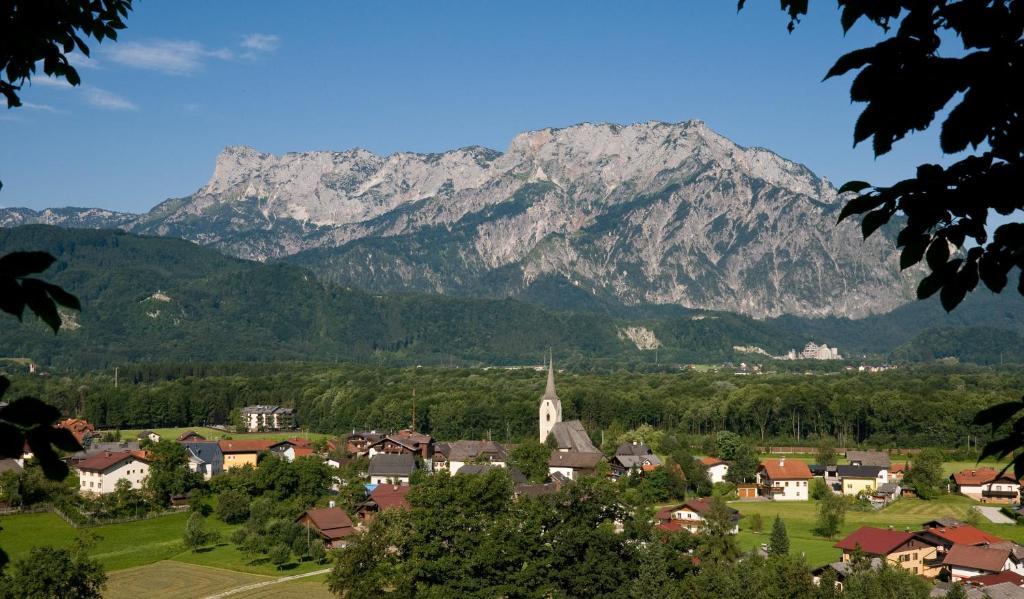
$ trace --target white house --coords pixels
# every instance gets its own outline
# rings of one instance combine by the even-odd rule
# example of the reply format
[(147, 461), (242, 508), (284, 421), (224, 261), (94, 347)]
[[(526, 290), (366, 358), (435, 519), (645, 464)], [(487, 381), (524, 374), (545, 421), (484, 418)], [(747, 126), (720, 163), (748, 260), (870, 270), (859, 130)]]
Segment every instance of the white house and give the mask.
[(951, 476), (959, 492), (964, 495), (984, 503), (998, 503), (1011, 504), (1020, 502), (1020, 484), (1010, 476), (1000, 474), (996, 469), (987, 467), (959, 471)]
[(759, 494), (772, 500), (793, 501), (807, 501), (809, 497), (809, 485), (812, 475), (806, 463), (799, 460), (782, 458), (763, 460), (756, 474), (756, 481), (759, 486)]
[(379, 453), (370, 458), (368, 469), (368, 474), (371, 484), (409, 484), (411, 476), (416, 469), (416, 457), (411, 454), (393, 454)]
[(74, 465), (80, 480), (80, 492), (91, 494), (106, 494), (114, 491), (117, 483), (121, 480), (129, 480), (133, 489), (141, 489), (143, 484), (149, 473), (149, 463), (139, 452), (123, 451), (121, 452), (106, 452), (86, 458)]
[(436, 444), (431, 462), (434, 471), (447, 470), (454, 475), (465, 465), (471, 463), (477, 464), (484, 463), (499, 467), (506, 467), (507, 451), (502, 445), (492, 441), (461, 440), (459, 441)]
[(993, 574), (1005, 571), (1010, 571), (1020, 574), (1024, 574), (1024, 565), (1019, 557), (1021, 552), (1019, 546), (1009, 543), (1001, 543), (997, 546), (974, 546), (962, 543), (955, 543), (946, 553), (942, 563), (948, 570), (952, 581), (956, 581), (987, 574)]
[[(704, 516), (712, 507), (712, 498), (700, 498), (691, 500), (679, 505), (667, 507), (659, 511), (657, 515), (658, 522), (657, 529), (673, 532), (684, 529), (692, 533), (699, 533), (704, 524)], [(729, 532), (738, 535), (741, 516), (738, 511), (730, 507), (731, 518), (734, 525)]]
[(714, 457), (705, 457), (700, 459), (701, 464), (704, 466), (708, 473), (709, 478), (712, 484), (724, 482), (729, 470), (729, 463)]
[(553, 361), (549, 360), (546, 388), (540, 402), (538, 415), (539, 431), (539, 443), (545, 443), (556, 424), (562, 422), (562, 407), (555, 390), (553, 366)]

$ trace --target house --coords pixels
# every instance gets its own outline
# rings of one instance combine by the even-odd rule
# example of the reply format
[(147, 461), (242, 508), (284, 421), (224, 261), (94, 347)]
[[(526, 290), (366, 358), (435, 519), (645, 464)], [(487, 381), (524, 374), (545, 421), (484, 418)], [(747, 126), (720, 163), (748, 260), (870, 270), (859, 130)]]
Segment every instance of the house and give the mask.
[(370, 458), (368, 469), (368, 474), (371, 484), (408, 484), (413, 473), (417, 469), (416, 456), (410, 453), (393, 454), (389, 453), (377, 453)]
[(189, 430), (182, 433), (176, 440), (180, 443), (199, 441), (205, 441), (206, 438), (193, 430)]
[(649, 472), (663, 465), (661, 461), (651, 448), (643, 443), (633, 442), (620, 445), (610, 462), (612, 476), (616, 478), (630, 473)]
[(874, 506), (881, 507), (886, 505), (897, 499), (901, 496), (901, 488), (898, 483), (891, 482), (887, 482), (878, 486), (872, 494), (869, 499)]
[(1024, 565), (1009, 543), (995, 546), (955, 544), (946, 553), (941, 563), (948, 571), (951, 582), (989, 574), (997, 574), (1004, 571), (1012, 571), (1018, 574), (1024, 574)]
[(351, 434), (346, 437), (345, 448), (346, 454), (350, 456), (362, 456), (368, 454), (369, 446), (381, 440), (385, 433), (374, 431), (358, 431), (353, 430)]
[(411, 509), (406, 497), (412, 487), (408, 485), (378, 484), (371, 490), (366, 500), (357, 506), (356, 514), (360, 521), (368, 523), (380, 512), (389, 509)]
[(193, 441), (181, 443), (188, 453), (188, 469), (199, 474), (206, 480), (210, 480), (214, 476), (221, 474), (225, 468), (225, 457), (219, 443), (211, 441)]
[(224, 471), (248, 465), (255, 467), (257, 466), (259, 454), (268, 452), (274, 442), (265, 440), (222, 440), (218, 442), (221, 451), (224, 457)]
[(851, 465), (860, 466), (879, 466), (888, 470), (891, 465), (890, 455), (884, 451), (864, 451), (850, 450), (846, 452), (846, 457)]
[(900, 483), (902, 482), (905, 475), (909, 468), (907, 463), (903, 463), (901, 464), (893, 464), (889, 470), (889, 482)]
[(918, 534), (919, 538), (937, 547), (941, 555), (957, 544), (973, 546), (987, 546), (1007, 542), (1003, 539), (985, 532), (973, 526), (952, 519), (927, 522)]
[(464, 466), (470, 463), (485, 464), (501, 467), (506, 466), (507, 456), (507, 449), (500, 444), (490, 441), (461, 440), (453, 442), (436, 443), (432, 457), (432, 467), (435, 471), (446, 470), (453, 474), (457, 473)]
[(855, 496), (862, 493), (868, 495), (872, 494), (878, 486), (888, 482), (888, 473), (885, 467), (869, 465), (838, 465), (835, 470), (841, 486), (842, 495)]
[(968, 584), (982, 587), (986, 587), (1004, 583), (1009, 583), (1019, 587), (1024, 587), (1024, 576), (1010, 570), (1006, 570), (995, 574), (990, 574), (982, 575), (970, 578), (965, 581)]
[(345, 546), (346, 538), (356, 533), (356, 529), (347, 513), (340, 508), (334, 507), (307, 510), (296, 519), (297, 523), (312, 531), (316, 532), (323, 540), (327, 548), (340, 548)]
[[(681, 504), (664, 508), (657, 513), (656, 517), (658, 521), (656, 528), (663, 531), (672, 532), (685, 529), (691, 533), (698, 533), (704, 524), (706, 514), (712, 507), (712, 498), (700, 498), (687, 501)], [(739, 530), (740, 513), (736, 510), (729, 507), (734, 527), (729, 531), (733, 534), (737, 534)]]
[(782, 457), (763, 460), (756, 473), (756, 481), (759, 486), (761, 496), (774, 500), (793, 501), (807, 501), (809, 497), (809, 482), (812, 476), (806, 464), (799, 460)]
[(560, 451), (556, 449), (552, 451), (549, 460), (549, 475), (559, 474), (571, 480), (575, 480), (584, 475), (591, 475), (595, 473), (597, 465), (603, 460), (604, 456), (599, 452)]
[(959, 493), (983, 503), (1011, 504), (1020, 503), (1020, 483), (1013, 478), (1004, 474), (1000, 474), (996, 469), (988, 467), (974, 468), (955, 472), (951, 477)]
[(293, 438), (273, 444), (269, 450), (274, 454), (289, 462), (293, 462), (296, 458), (305, 457), (310, 457), (316, 455), (312, 441), (308, 439), (300, 438)]
[(105, 494), (115, 491), (117, 483), (121, 480), (129, 481), (132, 489), (141, 489), (149, 473), (149, 462), (143, 452), (122, 451), (118, 452), (107, 452), (89, 457), (75, 463), (72, 467), (78, 474), (80, 492), (88, 494)]
[(700, 458), (700, 462), (707, 471), (710, 480), (712, 484), (724, 482), (730, 466), (727, 462), (711, 456)]
[(295, 427), (295, 415), (293, 409), (272, 405), (250, 405), (240, 409), (240, 428), (245, 431), (253, 432), (290, 429)]
[(385, 435), (375, 442), (367, 445), (367, 453), (371, 458), (378, 454), (409, 454), (428, 461), (432, 456), (433, 450), (433, 438), (429, 435), (406, 429), (391, 434)]
[[(824, 565), (812, 570), (812, 580), (815, 585), (820, 585), (821, 579), (829, 569), (834, 573), (836, 581), (836, 588), (841, 590), (847, 578), (852, 572), (852, 563), (845, 560)], [(877, 570), (881, 569), (884, 563), (882, 559), (877, 557), (871, 557), (869, 563), (870, 570)]]
[(95, 427), (85, 419), (73, 418), (69, 418), (59, 422), (56, 427), (68, 430), (73, 435), (80, 445), (85, 446), (95, 431)]
[(153, 443), (159, 443), (162, 437), (154, 431), (148, 429), (138, 432), (137, 439), (141, 441), (145, 439)]
[(917, 537), (915, 533), (868, 527), (861, 527), (833, 546), (842, 550), (842, 562), (849, 562), (858, 550), (870, 557), (877, 557), (884, 560), (891, 566), (898, 566), (924, 577), (934, 578), (941, 572), (936, 547)]

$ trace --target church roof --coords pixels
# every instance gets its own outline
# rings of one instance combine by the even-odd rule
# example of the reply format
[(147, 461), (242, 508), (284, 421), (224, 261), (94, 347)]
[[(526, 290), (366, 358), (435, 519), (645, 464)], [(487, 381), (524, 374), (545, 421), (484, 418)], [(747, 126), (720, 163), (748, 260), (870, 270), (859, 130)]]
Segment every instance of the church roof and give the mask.
[(579, 420), (557, 422), (550, 433), (554, 435), (559, 450), (568, 450), (586, 453), (600, 452), (593, 444), (582, 424)]
[(555, 387), (553, 365), (553, 360), (549, 359), (548, 368), (547, 381), (544, 394), (540, 400), (551, 400), (558, 401), (559, 399), (556, 392)]

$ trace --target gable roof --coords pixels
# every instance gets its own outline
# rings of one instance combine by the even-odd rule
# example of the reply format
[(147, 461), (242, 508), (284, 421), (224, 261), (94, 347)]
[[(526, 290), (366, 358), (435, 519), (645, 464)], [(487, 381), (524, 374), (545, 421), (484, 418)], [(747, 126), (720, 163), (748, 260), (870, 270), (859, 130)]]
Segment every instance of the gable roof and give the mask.
[(498, 461), (504, 461), (507, 453), (505, 447), (492, 441), (482, 440), (461, 440), (453, 442), (440, 443), (435, 446), (435, 453), (440, 453), (445, 456), (448, 460), (464, 462), (472, 460), (484, 455), (492, 455), (500, 459)]
[[(998, 477), (998, 471), (990, 467), (981, 467), (979, 468), (967, 469), (954, 473), (952, 477), (955, 483), (959, 486), (974, 486), (986, 484), (995, 481)], [(1013, 479), (1006, 477), (1011, 482)]]
[(235, 453), (257, 453), (269, 450), (275, 443), (274, 441), (262, 440), (220, 440), (219, 445), (221, 450), (224, 454)]
[(578, 469), (594, 469), (603, 458), (603, 454), (596, 452), (563, 451), (553, 450), (549, 459), (549, 467), (556, 467)]
[(968, 578), (969, 582), (983, 586), (988, 586), (1008, 582), (1018, 586), (1024, 586), (1024, 576), (1010, 570), (1005, 570), (994, 574), (986, 574)]
[(838, 465), (836, 468), (837, 475), (841, 478), (877, 478), (879, 474), (884, 468), (880, 466), (868, 465)]
[(995, 573), (1002, 571), (1004, 565), (1010, 554), (1010, 550), (1005, 548), (994, 548), (961, 544), (954, 544), (946, 553), (942, 563), (944, 565), (956, 566)]
[(728, 465), (726, 464), (728, 463), (716, 457), (707, 456), (699, 459), (700, 463), (707, 468), (722, 464)]
[(11, 458), (6, 458), (4, 459), (0, 459), (0, 473), (8, 471), (20, 471), (24, 469), (15, 459)]
[(180, 442), (192, 439), (205, 440), (205, 437), (201, 435), (193, 430), (189, 430), (182, 433), (177, 439)]
[(643, 468), (647, 466), (656, 467), (663, 465), (659, 457), (653, 454), (647, 455), (620, 455), (616, 454), (612, 460), (619, 463), (622, 467), (631, 469), (634, 468)]
[(970, 599), (1024, 599), (1024, 589), (1010, 582), (1003, 582), (980, 588), (974, 587), (967, 588), (967, 597)]
[(810, 479), (812, 475), (807, 465), (802, 460), (781, 458), (782, 459), (769, 459), (761, 461), (761, 467), (771, 480), (779, 480)]
[(199, 459), (206, 463), (217, 464), (223, 464), (223, 453), (219, 443), (210, 441), (191, 441), (181, 443), (188, 451)]
[(320, 508), (307, 510), (295, 520), (298, 521), (305, 519), (325, 538), (332, 541), (352, 535), (356, 532), (353, 524), (347, 513), (342, 509), (336, 507), (332, 508)]
[(961, 524), (953, 527), (930, 527), (925, 529), (924, 532), (929, 533), (939, 538), (955, 544), (978, 545), (1004, 542), (1004, 539), (989, 534), (973, 526), (965, 524)]
[(593, 444), (581, 422), (577, 420), (557, 422), (552, 429), (550, 434), (554, 435), (558, 448), (564, 450), (568, 450), (585, 453), (600, 452)]
[(120, 451), (118, 452), (106, 452), (88, 457), (78, 462), (75, 466), (77, 469), (98, 472), (102, 472), (106, 470), (130, 459), (135, 459), (144, 462), (149, 462), (139, 452), (127, 451)]
[(847, 459), (851, 462), (859, 462), (863, 465), (881, 466), (887, 468), (891, 465), (891, 460), (889, 454), (884, 451), (865, 451), (851, 450), (846, 452)]
[(368, 469), (368, 475), (373, 476), (410, 476), (416, 467), (416, 459), (414, 455), (410, 454), (387, 454), (381, 453), (375, 455), (370, 459)]
[(645, 444), (634, 442), (632, 443), (624, 443), (618, 446), (615, 453), (616, 456), (649, 456), (654, 454), (653, 450)]
[(915, 537), (913, 533), (869, 527), (861, 527), (834, 545), (833, 547), (853, 552), (859, 546), (862, 551), (869, 555), (880, 556), (886, 555)]
[(409, 509), (410, 506), (406, 498), (411, 488), (410, 485), (378, 484), (369, 495), (369, 499), (381, 510), (392, 508)]

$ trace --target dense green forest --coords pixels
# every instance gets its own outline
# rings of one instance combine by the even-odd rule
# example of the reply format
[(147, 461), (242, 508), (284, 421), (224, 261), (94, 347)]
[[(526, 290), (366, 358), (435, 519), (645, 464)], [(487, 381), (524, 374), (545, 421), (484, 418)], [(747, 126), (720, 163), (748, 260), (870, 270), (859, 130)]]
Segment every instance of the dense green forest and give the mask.
[[(756, 346), (776, 356), (811, 340), (835, 346), (852, 359), (867, 354), (873, 360), (929, 361), (950, 357), (981, 364), (1024, 363), (1024, 299), (1010, 292), (997, 296), (978, 291), (951, 315), (945, 315), (936, 302), (915, 302), (886, 315), (861, 320), (785, 318), (761, 321), (730, 313), (700, 312), (672, 306), (629, 307), (579, 303), (571, 286), (552, 279), (537, 287), (545, 292), (520, 299), (465, 299), (413, 294), (377, 294), (321, 283), (311, 272), (290, 264), (246, 262), (182, 240), (136, 236), (114, 231), (74, 230), (35, 225), (0, 230), (0, 254), (27, 249), (50, 251), (59, 260), (44, 276), (79, 296), (84, 307), (80, 314), (68, 313), (68, 324), (56, 337), (35, 320), (21, 327), (9, 320), (0, 339), (0, 357), (28, 359), (45, 365), (77, 369), (92, 369), (139, 362), (354, 361), (384, 365), (502, 365), (539, 363), (545, 347), (557, 348), (566, 366), (609, 370), (623, 365), (636, 370), (674, 364), (770, 361), (765, 355), (736, 353), (733, 346)], [(632, 325), (652, 330), (663, 346), (657, 351), (640, 351), (621, 332)], [(553, 305), (561, 295), (576, 311), (546, 308), (529, 301)], [(777, 362), (774, 369), (823, 368), (816, 365)]]
[[(838, 373), (737, 376), (730, 371), (716, 372), (606, 373), (560, 372), (556, 379), (566, 419), (581, 419), (595, 440), (614, 439), (624, 431), (646, 424), (685, 436), (709, 435), (727, 429), (764, 444), (812, 444), (824, 436), (840, 445), (965, 447), (969, 435), (975, 444), (989, 432), (970, 423), (981, 407), (1021, 397), (1024, 374), (1016, 367), (919, 366), (878, 373)], [(396, 368), (343, 364), (244, 364), (236, 365), (138, 365), (121, 368), (116, 389), (111, 372), (58, 376), (12, 374), (16, 394), (33, 394), (72, 414), (80, 414), (102, 427), (142, 428), (227, 423), (232, 409), (255, 402), (295, 406), (302, 426), (314, 431), (342, 434), (353, 429), (396, 429), (410, 425), (415, 402), (417, 428), (445, 440), (492, 438), (497, 441), (517, 441), (535, 436), (537, 401), (543, 390), (545, 375), (532, 369)]]

